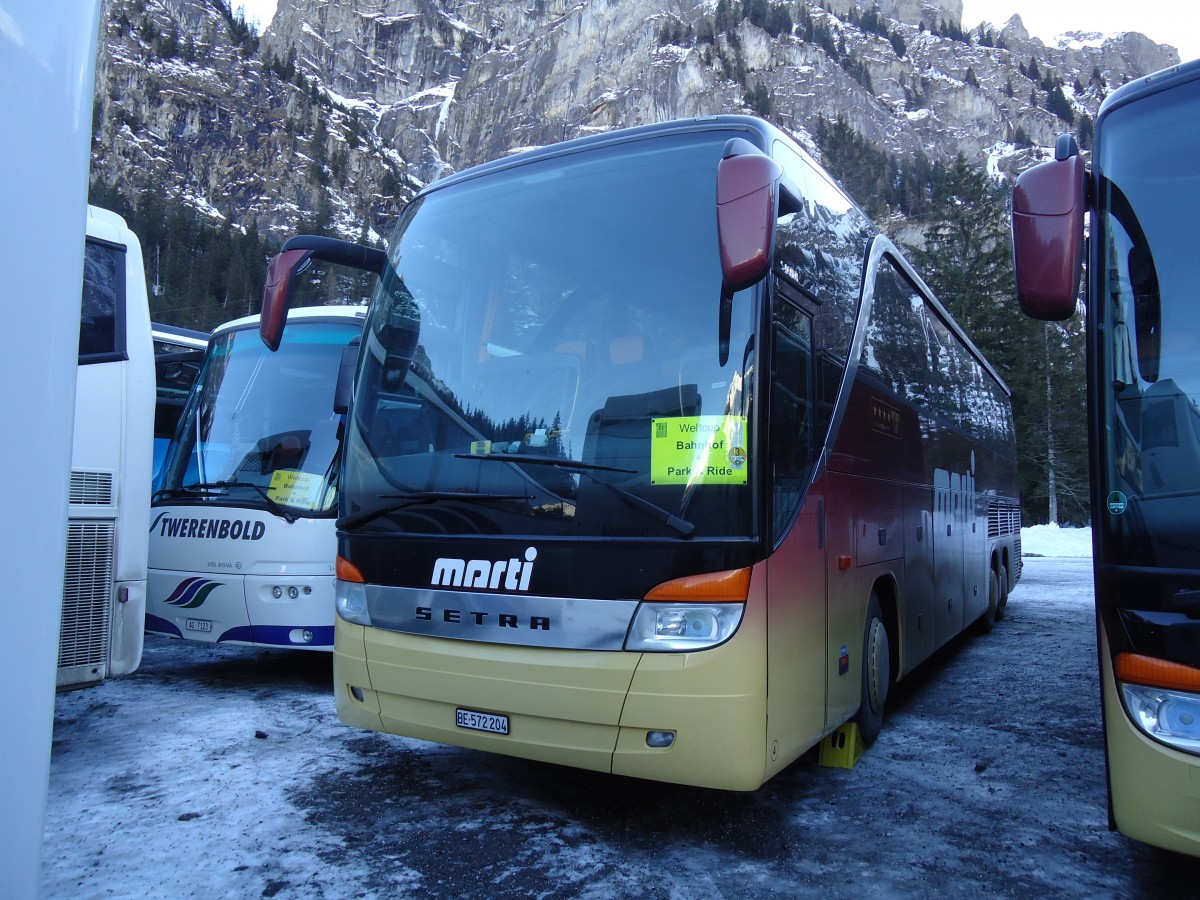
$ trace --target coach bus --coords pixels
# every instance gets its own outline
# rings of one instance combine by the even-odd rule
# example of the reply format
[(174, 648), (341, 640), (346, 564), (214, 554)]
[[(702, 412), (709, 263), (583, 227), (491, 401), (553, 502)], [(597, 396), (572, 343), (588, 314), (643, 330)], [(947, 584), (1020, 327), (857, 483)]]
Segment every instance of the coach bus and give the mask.
[(1021, 572), (1013, 420), (1006, 386), (893, 245), (790, 137), (757, 118), (717, 116), (611, 132), (524, 153), (459, 173), (424, 189), (404, 210), (387, 253), (298, 235), (272, 261), (264, 294), (263, 340), (275, 347), (293, 281), (314, 260), (337, 260), (379, 273), (353, 383), (339, 512), (334, 680), (338, 715), (349, 725), (600, 771), (723, 789), (752, 790), (850, 720), (868, 744), (880, 730), (890, 686), (968, 625), (992, 626)]
[(181, 413), (197, 374), (210, 335), (206, 332), (152, 322), (152, 334), (155, 354), (156, 400), (154, 421), (153, 488), (157, 489), (166, 450), (174, 434)]
[(135, 671), (141, 661), (147, 570), (146, 532), (149, 514), (155, 393), (153, 351), (145, 276), (139, 241), (118, 214), (89, 205), (87, 216), (65, 564), (57, 675), (57, 688), (73, 688)]
[[(1133, 839), (1200, 857), (1200, 352), (1200, 306), (1196, 303), (1193, 239), (1200, 194), (1200, 61), (1134, 81), (1111, 94), (1098, 111), (1090, 172), (1069, 135), (1059, 139), (1054, 159), (1022, 174), (1014, 190), (1012, 223), (1019, 298), (1024, 311), (1041, 319), (1066, 319), (1076, 312), (1082, 259), (1089, 273), (1083, 294), (1087, 325), (1092, 526), (1100, 676), (1107, 756), (1110, 824)], [(1090, 237), (1083, 241), (1084, 219), (1090, 213)]]
[(269, 353), (260, 342), (258, 316), (240, 318), (215, 329), (167, 452), (149, 523), (149, 589), (146, 631), (199, 641), (329, 651), (333, 645), (335, 540), (334, 527), (343, 417), (334, 410), (334, 392), (343, 356), (356, 354), (366, 309), (360, 306), (318, 306), (293, 309), (288, 319), (284, 347), (278, 354)]

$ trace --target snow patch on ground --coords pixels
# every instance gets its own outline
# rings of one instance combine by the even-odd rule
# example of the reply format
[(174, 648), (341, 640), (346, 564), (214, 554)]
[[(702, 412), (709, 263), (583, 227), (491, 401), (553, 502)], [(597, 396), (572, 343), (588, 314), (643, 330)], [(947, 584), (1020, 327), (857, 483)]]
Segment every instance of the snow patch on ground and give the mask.
[(1073, 557), (1092, 558), (1092, 541), (1091, 528), (1066, 528), (1056, 525), (1038, 525), (1023, 528), (1021, 532), (1022, 542), (1022, 555), (1030, 557)]

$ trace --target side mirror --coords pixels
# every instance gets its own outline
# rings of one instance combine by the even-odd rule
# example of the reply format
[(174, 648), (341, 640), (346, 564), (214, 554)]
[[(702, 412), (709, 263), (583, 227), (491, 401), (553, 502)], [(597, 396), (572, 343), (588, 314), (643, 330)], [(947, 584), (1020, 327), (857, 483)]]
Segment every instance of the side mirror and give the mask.
[(338, 376), (335, 387), (333, 410), (335, 414), (345, 415), (349, 408), (352, 392), (354, 373), (361, 342), (361, 336), (355, 336), (343, 350), (339, 366)]
[(1074, 141), (1060, 138), (1055, 159), (1027, 170), (1017, 180), (1013, 194), (1012, 233), (1017, 292), (1022, 312), (1034, 318), (1044, 320), (1064, 320), (1074, 314), (1077, 303), (1082, 260), (1084, 218), (1086, 212), (1085, 167)]
[(293, 290), (292, 276), (304, 266), (311, 254), (308, 250), (296, 249), (281, 252), (270, 260), (264, 288), (260, 318), (260, 336), (266, 346), (273, 352), (278, 349)]
[(372, 272), (380, 276), (387, 268), (388, 258), (384, 251), (337, 239), (310, 235), (297, 235), (286, 242), (280, 252), (270, 260), (263, 294), (260, 321), (260, 337), (271, 352), (278, 349), (294, 289), (294, 277), (303, 272), (313, 259)]
[(723, 293), (729, 295), (754, 284), (767, 273), (774, 234), (778, 188), (782, 173), (782, 166), (747, 141), (735, 138), (728, 142), (717, 172), (717, 213), (718, 239), (723, 281)]

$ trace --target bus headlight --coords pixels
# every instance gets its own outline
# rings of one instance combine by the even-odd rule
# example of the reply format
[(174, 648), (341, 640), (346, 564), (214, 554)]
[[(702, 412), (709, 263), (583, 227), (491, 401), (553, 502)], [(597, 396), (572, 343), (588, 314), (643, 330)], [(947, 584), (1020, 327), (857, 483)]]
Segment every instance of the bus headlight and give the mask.
[(743, 603), (699, 604), (675, 604), (655, 602), (643, 602), (635, 614), (625, 646), (628, 651), (671, 652), (702, 650), (721, 644), (734, 634), (740, 624), (744, 607)]
[(1194, 753), (1200, 753), (1200, 694), (1179, 691), (1137, 684), (1121, 683), (1126, 706), (1136, 724), (1148, 735), (1174, 748)]
[(370, 627), (371, 622), (367, 608), (365, 583), (347, 582), (339, 579), (335, 583), (335, 602), (338, 615), (349, 622)]

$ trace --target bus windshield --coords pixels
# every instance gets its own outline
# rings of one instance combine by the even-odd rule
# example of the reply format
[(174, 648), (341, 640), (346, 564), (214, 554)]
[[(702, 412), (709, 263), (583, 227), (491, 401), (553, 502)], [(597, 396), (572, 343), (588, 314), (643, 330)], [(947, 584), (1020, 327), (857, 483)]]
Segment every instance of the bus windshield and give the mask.
[(311, 320), (289, 323), (286, 329), (287, 342), (277, 354), (263, 347), (255, 324), (213, 337), (194, 388), (183, 411), (157, 498), (169, 497), (173, 503), (188, 501), (268, 508), (292, 516), (330, 515), (335, 508), (340, 416), (333, 411), (334, 390), (343, 350), (362, 331), (356, 323)]
[(1192, 251), (1196, 210), (1200, 203), (1200, 176), (1195, 161), (1200, 155), (1200, 82), (1194, 82), (1112, 111), (1105, 123), (1097, 165), (1101, 177), (1099, 203), (1100, 289), (1095, 295), (1107, 303), (1104, 360), (1111, 388), (1104, 491), (1109, 514), (1098, 517), (1106, 531), (1109, 562), (1126, 565), (1194, 569), (1200, 552), (1200, 324)]
[(731, 131), (656, 136), (584, 153), (564, 153), (433, 190), (406, 211), (388, 254), (393, 268), (379, 285), (366, 326), (348, 437), (343, 527), (431, 534), (524, 534), (666, 538), (753, 536), (755, 525), (753, 394), (757, 293), (750, 289), (734, 298), (726, 359), (719, 353), (721, 280), (714, 209), (716, 167)]

